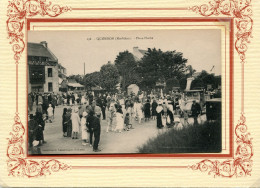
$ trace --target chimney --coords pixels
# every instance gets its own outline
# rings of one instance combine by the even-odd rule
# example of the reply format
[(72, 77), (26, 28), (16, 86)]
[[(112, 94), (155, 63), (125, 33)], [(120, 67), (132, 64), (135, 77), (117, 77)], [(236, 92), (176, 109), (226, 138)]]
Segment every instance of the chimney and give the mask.
[(39, 43), (42, 44), (46, 49), (48, 46), (46, 41), (43, 41)]
[(194, 79), (192, 76), (191, 78), (187, 78), (187, 80), (186, 91), (189, 91), (191, 87), (191, 84)]
[(133, 52), (137, 52), (138, 51), (138, 47), (133, 47)]

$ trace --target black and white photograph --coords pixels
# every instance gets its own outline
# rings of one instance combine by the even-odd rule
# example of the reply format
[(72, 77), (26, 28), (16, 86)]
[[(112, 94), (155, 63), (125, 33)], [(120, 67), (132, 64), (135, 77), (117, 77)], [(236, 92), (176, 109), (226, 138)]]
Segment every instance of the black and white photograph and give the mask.
[(165, 29), (161, 30), (118, 30), (58, 31), (28, 31), (27, 55), (28, 119), (28, 155), (60, 155), (127, 154), (167, 154), (190, 153), (220, 153), (222, 149), (222, 125), (221, 114), (222, 104), (221, 96), (222, 92), (221, 81), (221, 29)]

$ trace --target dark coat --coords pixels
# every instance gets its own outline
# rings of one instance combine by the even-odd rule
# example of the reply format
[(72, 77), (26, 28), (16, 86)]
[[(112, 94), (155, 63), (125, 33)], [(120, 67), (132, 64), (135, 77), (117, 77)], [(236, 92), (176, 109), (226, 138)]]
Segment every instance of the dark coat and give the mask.
[(194, 117), (197, 117), (200, 113), (201, 115), (201, 108), (199, 104), (197, 103), (193, 104), (192, 105), (191, 110), (193, 118)]
[(101, 126), (100, 125), (100, 119), (98, 117), (94, 116), (88, 116), (87, 119), (87, 126), (89, 130), (92, 129), (90, 130), (96, 131), (100, 131)]

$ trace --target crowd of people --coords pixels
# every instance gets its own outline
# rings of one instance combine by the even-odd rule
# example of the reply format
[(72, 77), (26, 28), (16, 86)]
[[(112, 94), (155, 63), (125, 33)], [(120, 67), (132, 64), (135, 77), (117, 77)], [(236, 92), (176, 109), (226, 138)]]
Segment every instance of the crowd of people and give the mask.
[[(144, 92), (137, 95), (109, 94), (100, 94), (96, 96), (91, 92), (78, 93), (74, 92), (65, 92), (60, 94), (48, 93), (30, 93), (28, 97), (28, 103), (29, 119), (28, 123), (29, 129), (29, 148), (31, 148), (35, 145), (39, 146), (45, 143), (44, 136), (45, 123), (54, 123), (55, 107), (59, 105), (63, 106), (62, 123), (62, 128), (63, 136), (73, 139), (80, 139), (79, 137), (81, 134), (82, 145), (88, 145), (92, 146), (94, 152), (99, 152), (100, 150), (98, 146), (100, 141), (101, 119), (106, 121), (106, 133), (113, 132), (120, 133), (134, 129), (133, 122), (135, 120), (140, 124), (145, 121), (156, 120), (157, 128), (161, 129), (164, 127), (172, 127), (181, 123), (179, 118), (174, 119), (174, 114), (178, 114), (180, 110), (179, 105), (179, 94), (175, 94), (163, 96), (159, 95), (146, 95)], [(201, 113), (200, 105), (197, 105), (195, 101), (192, 110), (193, 116), (196, 117)], [(33, 105), (37, 105), (34, 112)], [(186, 118), (186, 124), (188, 121)]]

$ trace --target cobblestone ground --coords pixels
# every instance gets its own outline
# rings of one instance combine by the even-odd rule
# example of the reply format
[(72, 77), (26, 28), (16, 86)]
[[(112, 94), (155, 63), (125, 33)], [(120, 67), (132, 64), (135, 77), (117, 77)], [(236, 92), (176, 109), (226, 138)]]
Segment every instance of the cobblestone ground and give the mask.
[[(156, 120), (151, 120), (140, 124), (136, 121), (133, 121), (133, 125), (135, 129), (128, 131), (124, 131), (121, 133), (109, 132), (108, 134), (106, 131), (106, 125), (107, 125), (105, 120), (101, 120), (101, 134), (99, 147), (102, 151), (97, 154), (114, 153), (137, 153), (139, 147), (146, 143), (149, 139), (155, 137), (162, 132), (167, 131), (167, 127), (159, 131), (156, 127)], [(55, 117), (53, 123), (46, 123), (44, 133), (45, 140), (47, 143), (41, 146), (41, 150), (42, 154), (89, 154), (98, 153), (93, 152), (93, 149), (88, 143), (87, 146), (82, 145), (81, 134), (79, 135), (79, 139), (72, 139), (68, 137), (63, 137), (62, 126), (62, 118), (63, 106), (59, 106), (55, 108)], [(192, 123), (191, 118), (188, 122)]]

